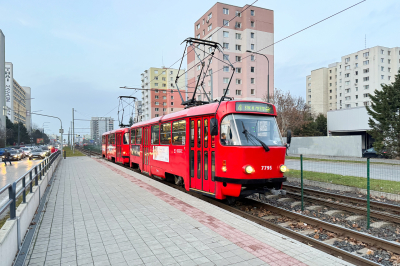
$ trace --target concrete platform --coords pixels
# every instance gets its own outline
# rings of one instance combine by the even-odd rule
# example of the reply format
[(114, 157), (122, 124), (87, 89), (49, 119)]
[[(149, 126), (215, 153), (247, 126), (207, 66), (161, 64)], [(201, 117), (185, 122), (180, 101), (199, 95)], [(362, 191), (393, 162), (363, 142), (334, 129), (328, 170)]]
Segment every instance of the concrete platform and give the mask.
[(102, 160), (85, 157), (77, 157), (64, 159), (58, 168), (48, 200), (46, 209), (36, 238), (32, 245), (26, 265), (204, 265), (352, 265), (348, 263), (233, 214), (125, 168)]

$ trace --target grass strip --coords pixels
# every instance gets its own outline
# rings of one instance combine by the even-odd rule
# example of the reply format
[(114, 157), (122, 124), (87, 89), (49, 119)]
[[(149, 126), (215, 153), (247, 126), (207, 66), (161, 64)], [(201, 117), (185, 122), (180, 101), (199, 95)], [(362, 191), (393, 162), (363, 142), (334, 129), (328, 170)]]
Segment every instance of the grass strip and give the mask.
[[(74, 154), (70, 147), (64, 147), (64, 149), (66, 152), (66, 157), (84, 156), (85, 156), (85, 155), (76, 149), (75, 150)], [(63, 151), (62, 156), (64, 156), (64, 152)]]
[[(324, 173), (309, 171), (303, 171), (304, 180), (308, 180), (340, 185), (359, 188), (363, 189), (367, 189), (367, 179), (362, 177), (348, 176), (328, 173)], [(370, 179), (370, 189), (374, 191), (385, 192), (395, 194), (400, 194), (400, 182), (385, 180), (374, 179)], [(300, 180), (301, 175), (301, 170), (291, 170), (285, 173), (285, 177), (299, 178)]]
[[(334, 162), (353, 163), (367, 164), (367, 159), (361, 161), (351, 160), (342, 160), (328, 159), (312, 158), (308, 158), (303, 156), (303, 160), (312, 161), (317, 161)], [(400, 166), (400, 164), (381, 162), (374, 162), (370, 161), (370, 164), (377, 164), (392, 165), (396, 165)], [(300, 160), (300, 157), (294, 156), (288, 156), (284, 157), (287, 159), (291, 159)]]

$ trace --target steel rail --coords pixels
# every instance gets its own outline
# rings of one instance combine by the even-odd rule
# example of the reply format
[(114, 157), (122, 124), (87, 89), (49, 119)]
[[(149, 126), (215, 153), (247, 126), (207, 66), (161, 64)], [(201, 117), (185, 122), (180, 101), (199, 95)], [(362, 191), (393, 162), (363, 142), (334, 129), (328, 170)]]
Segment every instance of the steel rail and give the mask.
[[(185, 190), (184, 187), (167, 182), (162, 182), (162, 178), (153, 177), (143, 173), (138, 170), (133, 169), (125, 165), (121, 165), (126, 168), (169, 186), (221, 208), (270, 229), (301, 242), (312, 246), (317, 249), (334, 256), (340, 257), (344, 260), (357, 265), (382, 265), (372, 261), (338, 248), (326, 243), (273, 223), (266, 220), (247, 213), (231, 206), (227, 205), (221, 201), (203, 195), (195, 192)], [(329, 223), (310, 217), (267, 204), (248, 199), (243, 200), (251, 202), (252, 206), (257, 206), (267, 208), (271, 211), (296, 220), (300, 220), (312, 225), (323, 228), (328, 231), (341, 235), (354, 238), (367, 244), (397, 253), (400, 248), (399, 244), (382, 239), (333, 224)]]
[[(367, 202), (365, 199), (348, 196), (332, 193), (317, 190), (313, 189), (303, 188), (303, 191), (306, 192), (312, 193), (329, 197), (331, 197), (343, 199), (347, 201), (351, 201), (364, 204), (365, 204), (366, 206)], [(384, 209), (389, 209), (393, 211), (398, 212), (400, 213), (400, 205), (385, 203), (371, 200), (370, 203), (372, 208), (373, 207)], [(295, 190), (300, 190), (301, 188), (297, 186), (285, 185), (284, 183), (283, 187)]]

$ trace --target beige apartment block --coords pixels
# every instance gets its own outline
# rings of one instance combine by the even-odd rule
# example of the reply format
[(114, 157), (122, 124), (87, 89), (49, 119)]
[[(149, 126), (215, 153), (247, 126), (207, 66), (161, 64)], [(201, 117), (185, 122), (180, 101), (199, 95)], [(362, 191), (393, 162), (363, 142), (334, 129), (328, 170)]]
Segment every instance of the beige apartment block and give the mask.
[(381, 90), (381, 84), (389, 84), (394, 82), (394, 77), (400, 69), (400, 47), (391, 48), (380, 46), (364, 49), (348, 55), (342, 56), (340, 62), (331, 64), (326, 68), (322, 68), (311, 71), (311, 75), (306, 76), (306, 100), (311, 109), (315, 113), (322, 113), (326, 115), (327, 111), (339, 109), (346, 109), (370, 105), (370, 95), (374, 95), (376, 90)]

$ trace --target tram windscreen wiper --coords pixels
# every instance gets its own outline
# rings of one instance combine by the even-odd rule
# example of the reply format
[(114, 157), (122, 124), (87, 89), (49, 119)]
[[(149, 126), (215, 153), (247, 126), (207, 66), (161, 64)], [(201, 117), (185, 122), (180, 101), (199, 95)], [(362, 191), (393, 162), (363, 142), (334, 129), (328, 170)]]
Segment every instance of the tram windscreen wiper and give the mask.
[(245, 136), (247, 140), (251, 140), (254, 144), (254, 141), (249, 137), (251, 137), (258, 141), (262, 146), (265, 150), (266, 152), (270, 151), (270, 148), (262, 141), (248, 131), (245, 127), (243, 121), (241, 121), (242, 123), (243, 128), (243, 132), (242, 132)]

